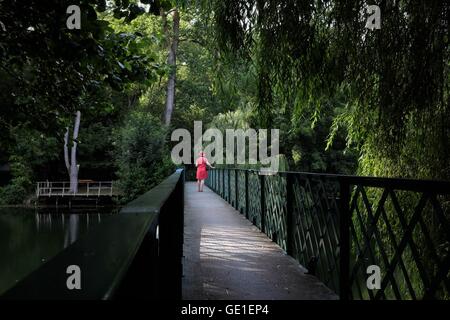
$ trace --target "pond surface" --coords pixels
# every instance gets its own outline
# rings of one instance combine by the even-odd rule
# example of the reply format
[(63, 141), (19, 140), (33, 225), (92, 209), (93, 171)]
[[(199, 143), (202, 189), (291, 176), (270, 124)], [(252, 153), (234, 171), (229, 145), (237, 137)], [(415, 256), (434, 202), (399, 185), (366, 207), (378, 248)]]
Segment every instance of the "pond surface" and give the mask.
[(117, 211), (117, 209), (109, 209), (100, 211), (79, 211), (75, 213), (68, 210), (59, 213), (52, 210), (43, 210), (37, 211), (33, 209), (15, 208), (0, 208), (0, 295), (13, 286), (20, 280), (67, 247), (80, 237), (100, 224)]

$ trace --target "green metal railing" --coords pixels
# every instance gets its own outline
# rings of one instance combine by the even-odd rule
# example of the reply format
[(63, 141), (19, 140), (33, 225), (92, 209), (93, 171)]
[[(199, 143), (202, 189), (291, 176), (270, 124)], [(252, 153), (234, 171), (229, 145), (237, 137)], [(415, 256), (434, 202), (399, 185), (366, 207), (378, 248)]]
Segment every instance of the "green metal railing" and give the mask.
[[(294, 172), (279, 172), (275, 174), (261, 174), (257, 171), (240, 169), (216, 169), (210, 171), (206, 184), (222, 197), (280, 246), (344, 299), (425, 299), (429, 298), (450, 299), (450, 284), (448, 276), (450, 268), (450, 182), (365, 177)], [(378, 265), (381, 271), (381, 289), (370, 289), (366, 287), (367, 266)]]
[[(22, 280), (0, 297), (2, 299), (148, 299), (181, 299), (184, 198), (184, 170), (178, 170), (176, 172), (150, 191), (128, 204), (117, 214), (107, 218), (98, 226)], [(81, 272), (81, 289), (69, 290), (66, 284), (68, 276), (67, 267), (72, 265), (80, 266)]]

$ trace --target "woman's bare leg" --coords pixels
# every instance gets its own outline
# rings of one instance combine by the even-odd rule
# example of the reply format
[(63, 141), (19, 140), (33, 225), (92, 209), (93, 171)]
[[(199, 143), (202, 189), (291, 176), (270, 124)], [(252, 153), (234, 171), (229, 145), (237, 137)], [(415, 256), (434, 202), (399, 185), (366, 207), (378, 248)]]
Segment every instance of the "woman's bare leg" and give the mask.
[(197, 180), (198, 190), (198, 192), (200, 192), (201, 180)]
[(204, 180), (200, 180), (200, 192), (204, 192), (203, 191)]

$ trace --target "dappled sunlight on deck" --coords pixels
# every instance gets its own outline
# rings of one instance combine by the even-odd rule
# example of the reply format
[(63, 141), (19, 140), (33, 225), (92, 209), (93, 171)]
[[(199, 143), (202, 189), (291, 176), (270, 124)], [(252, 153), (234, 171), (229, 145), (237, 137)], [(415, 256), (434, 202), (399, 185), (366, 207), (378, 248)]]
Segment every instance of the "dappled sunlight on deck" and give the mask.
[(336, 299), (337, 297), (316, 278), (305, 274), (306, 270), (295, 260), (284, 253), (282, 249), (268, 238), (226, 202), (207, 188), (201, 193), (197, 192), (195, 183), (186, 183), (185, 198), (185, 225), (183, 299), (262, 299), (273, 300), (284, 299)]

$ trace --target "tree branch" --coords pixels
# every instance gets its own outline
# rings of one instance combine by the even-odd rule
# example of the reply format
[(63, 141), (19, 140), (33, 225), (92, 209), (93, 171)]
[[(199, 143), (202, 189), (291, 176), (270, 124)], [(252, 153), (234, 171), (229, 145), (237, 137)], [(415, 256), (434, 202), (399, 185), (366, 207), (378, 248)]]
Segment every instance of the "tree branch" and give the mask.
[[(176, 11), (177, 10), (176, 6), (175, 8), (173, 8), (166, 12), (164, 12), (164, 14), (166, 17), (170, 14)], [(161, 9), (162, 11), (164, 10), (162, 9)]]

